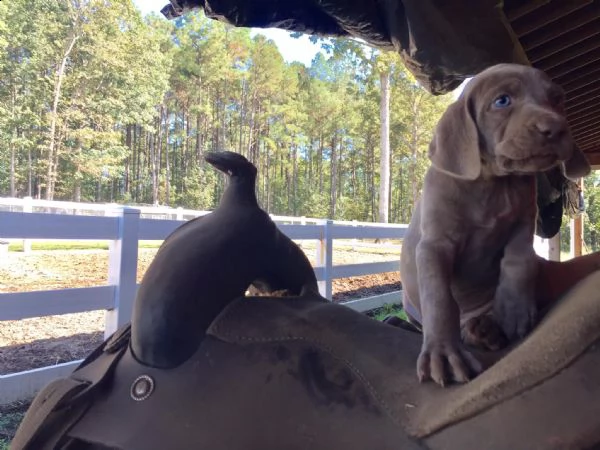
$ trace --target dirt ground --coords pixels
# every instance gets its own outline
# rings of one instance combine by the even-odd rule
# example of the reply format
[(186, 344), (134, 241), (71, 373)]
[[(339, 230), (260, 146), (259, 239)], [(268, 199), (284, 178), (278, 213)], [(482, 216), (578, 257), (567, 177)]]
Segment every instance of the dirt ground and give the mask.
[[(74, 360), (82, 358), (103, 340), (104, 311), (91, 312), (11, 321), (0, 321), (0, 374), (6, 374)], [(49, 251), (35, 251), (29, 254), (12, 252), (0, 260), (0, 293), (94, 286), (107, 284), (108, 264), (108, 252), (104, 250), (53, 250)], [(399, 272), (388, 273), (333, 280), (334, 301), (344, 301), (392, 291), (400, 288)], [(334, 254), (334, 265), (395, 260), (399, 261), (398, 254), (369, 253), (363, 249), (359, 251), (335, 249)], [(139, 250), (138, 267), (139, 282), (157, 250), (144, 248)], [(307, 247), (305, 251), (314, 264), (314, 248)]]

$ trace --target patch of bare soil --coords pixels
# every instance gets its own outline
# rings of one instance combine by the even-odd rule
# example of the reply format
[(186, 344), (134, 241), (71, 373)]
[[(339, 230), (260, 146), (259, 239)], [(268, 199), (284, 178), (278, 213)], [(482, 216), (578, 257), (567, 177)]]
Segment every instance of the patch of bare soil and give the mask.
[[(83, 358), (103, 341), (104, 311), (92, 312), (9, 321), (0, 321), (0, 374), (12, 373)], [(29, 254), (11, 253), (0, 261), (0, 292), (16, 292), (107, 285), (108, 267), (108, 252), (101, 250), (74, 250), (64, 251), (54, 250), (50, 251), (35, 251)], [(380, 274), (333, 280), (334, 301), (344, 301), (389, 292), (400, 288), (399, 271)], [(358, 252), (337, 249), (334, 253), (334, 264), (344, 264), (398, 260), (398, 255)], [(156, 249), (139, 249), (137, 278), (139, 282), (156, 253)], [(314, 263), (314, 248), (306, 248), (307, 257)]]

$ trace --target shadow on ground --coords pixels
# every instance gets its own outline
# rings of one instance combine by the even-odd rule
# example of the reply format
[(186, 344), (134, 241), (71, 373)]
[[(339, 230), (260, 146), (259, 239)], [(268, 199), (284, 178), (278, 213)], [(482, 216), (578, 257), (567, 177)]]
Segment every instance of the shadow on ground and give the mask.
[(8, 374), (62, 363), (84, 358), (98, 345), (103, 341), (103, 332), (94, 332), (92, 333), (81, 333), (70, 336), (57, 338), (41, 339), (26, 343), (0, 347), (0, 375)]

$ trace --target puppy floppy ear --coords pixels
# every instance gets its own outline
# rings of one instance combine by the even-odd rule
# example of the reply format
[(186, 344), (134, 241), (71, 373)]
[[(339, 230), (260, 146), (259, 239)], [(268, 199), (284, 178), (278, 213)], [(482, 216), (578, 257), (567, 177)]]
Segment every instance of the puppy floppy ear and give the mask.
[(563, 165), (564, 171), (565, 176), (573, 181), (586, 176), (591, 172), (591, 167), (586, 157), (582, 151), (575, 144), (572, 156), (568, 160), (564, 161)]
[(469, 180), (475, 180), (481, 174), (481, 163), (478, 132), (475, 121), (469, 111), (467, 101), (464, 96), (462, 96), (447, 108), (437, 125), (428, 153), (433, 166), (438, 170), (457, 178)]

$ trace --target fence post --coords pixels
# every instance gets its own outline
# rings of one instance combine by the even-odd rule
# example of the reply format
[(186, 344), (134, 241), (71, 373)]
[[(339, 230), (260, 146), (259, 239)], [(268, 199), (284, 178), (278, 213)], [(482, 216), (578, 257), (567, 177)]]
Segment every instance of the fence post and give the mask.
[[(32, 213), (33, 211), (33, 199), (31, 196), (27, 196), (23, 198), (23, 202), (22, 211), (25, 213)], [(29, 239), (24, 239), (22, 243), (23, 245), (23, 252), (26, 253), (30, 253), (31, 251), (31, 240)]]
[(322, 227), (321, 236), (318, 243), (316, 255), (317, 265), (323, 268), (324, 279), (318, 282), (319, 290), (320, 294), (329, 300), (332, 300), (332, 280), (333, 254), (333, 242), (331, 234), (333, 224), (333, 220), (327, 220), (323, 222)]
[(176, 219), (181, 221), (182, 219), (183, 221), (183, 207), (177, 207)]
[[(353, 221), (352, 219), (352, 225), (353, 227), (357, 227), (358, 226), (358, 222), (355, 218)], [(354, 244), (358, 242), (358, 239), (353, 237), (352, 242)], [(352, 250), (355, 251), (356, 249), (356, 248), (353, 244)]]
[(113, 211), (113, 215), (118, 217), (118, 236), (116, 240), (109, 242), (109, 271), (108, 282), (115, 287), (114, 294), (114, 307), (106, 312), (105, 329), (105, 339), (120, 327), (131, 320), (132, 309), (137, 289), (138, 236), (140, 210), (128, 207), (124, 207)]

